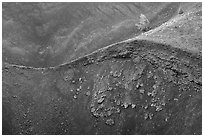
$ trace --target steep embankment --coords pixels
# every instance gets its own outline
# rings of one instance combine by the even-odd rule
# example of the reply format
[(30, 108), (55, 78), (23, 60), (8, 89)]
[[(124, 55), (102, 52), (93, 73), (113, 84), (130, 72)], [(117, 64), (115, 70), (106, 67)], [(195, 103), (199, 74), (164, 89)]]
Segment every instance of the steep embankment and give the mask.
[(135, 41), (128, 43), (122, 43), (88, 56), (69, 64), (50, 69), (36, 70), (16, 67), (4, 66), (3, 71), (3, 133), (6, 134), (201, 134), (201, 84), (201, 59), (191, 54), (176, 48), (170, 48), (170, 46), (146, 41)]

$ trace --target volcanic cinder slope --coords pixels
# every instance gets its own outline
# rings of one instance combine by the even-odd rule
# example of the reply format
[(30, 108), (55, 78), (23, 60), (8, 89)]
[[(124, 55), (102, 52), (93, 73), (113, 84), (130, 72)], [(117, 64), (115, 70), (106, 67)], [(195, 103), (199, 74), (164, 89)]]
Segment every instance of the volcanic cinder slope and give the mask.
[[(159, 26), (155, 25), (154, 20), (150, 20), (146, 27), (141, 30), (141, 34), (127, 40), (110, 45), (104, 48), (99, 49), (90, 54), (86, 55), (67, 63), (53, 67), (39, 68), (9, 64), (4, 62), (2, 69), (3, 88), (2, 99), (3, 103), (2, 108), (3, 134), (202, 134), (202, 55), (202, 35), (201, 30), (202, 26), (201, 3), (194, 3), (189, 5), (185, 3), (177, 7), (178, 14), (167, 20), (162, 20)], [(165, 10), (157, 17), (167, 17), (162, 14)]]
[[(178, 10), (181, 4), (179, 3), (3, 3), (3, 61), (12, 64), (22, 65), (36, 67), (51, 67), (65, 63), (91, 53), (96, 50), (107, 46), (108, 45), (139, 35), (143, 31), (147, 31), (148, 29), (156, 27), (167, 21), (178, 13)], [(191, 5), (190, 3), (187, 7)]]

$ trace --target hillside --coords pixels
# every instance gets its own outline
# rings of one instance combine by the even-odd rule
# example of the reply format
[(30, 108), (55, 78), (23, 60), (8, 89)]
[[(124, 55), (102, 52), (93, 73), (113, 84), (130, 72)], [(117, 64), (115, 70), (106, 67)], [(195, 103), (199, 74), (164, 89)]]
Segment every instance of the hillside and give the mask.
[[(117, 34), (117, 36), (113, 35), (116, 39), (113, 44), (103, 36), (100, 37), (104, 40), (105, 45), (97, 39), (95, 44), (87, 44), (88, 52), (80, 52), (80, 48), (74, 52), (70, 49), (70, 54), (65, 55), (67, 46), (57, 47), (61, 55), (51, 56), (48, 60), (55, 57), (61, 60), (53, 66), (47, 62), (48, 67), (41, 66), (39, 62), (35, 63), (38, 67), (34, 65), (25, 64), (21, 59), (19, 63), (4, 60), (2, 70), (2, 120), (3, 134), (64, 134), (75, 134), (87, 135), (91, 134), (114, 135), (123, 134), (150, 135), (187, 135), (202, 134), (202, 37), (202, 26), (201, 3), (174, 3), (160, 3), (165, 7), (151, 13), (155, 13), (154, 17), (159, 18), (158, 23), (160, 25), (155, 25), (155, 19), (150, 19), (150, 14), (140, 16), (140, 21), (147, 20), (134, 36), (126, 35), (127, 39)], [(50, 5), (51, 7), (42, 4), (48, 13), (57, 10), (59, 5)], [(76, 38), (80, 44), (83, 40)], [(69, 35), (71, 41), (75, 38)], [(22, 52), (19, 56), (25, 56)], [(164, 6), (168, 4), (173, 7)], [(151, 9), (151, 4), (147, 6)], [(82, 28), (79, 32), (84, 32)], [(126, 29), (121, 32), (126, 33)], [(2, 57), (7, 57), (4, 53)], [(143, 6), (141, 10), (146, 9)], [(30, 61), (36, 61), (30, 58)]]

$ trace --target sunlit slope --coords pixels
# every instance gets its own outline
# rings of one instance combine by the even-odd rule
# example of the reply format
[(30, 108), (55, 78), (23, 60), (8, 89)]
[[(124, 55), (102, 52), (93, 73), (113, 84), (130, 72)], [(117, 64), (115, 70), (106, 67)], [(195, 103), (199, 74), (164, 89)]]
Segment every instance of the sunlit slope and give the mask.
[(182, 14), (180, 14), (171, 19), (167, 22), (156, 28), (140, 35), (135, 39), (138, 39), (147, 40), (161, 43), (170, 45), (174, 47), (180, 48), (183, 50), (189, 51), (195, 53), (197, 53), (201, 55), (202, 51), (202, 10), (201, 3), (198, 3), (195, 5), (189, 10)]

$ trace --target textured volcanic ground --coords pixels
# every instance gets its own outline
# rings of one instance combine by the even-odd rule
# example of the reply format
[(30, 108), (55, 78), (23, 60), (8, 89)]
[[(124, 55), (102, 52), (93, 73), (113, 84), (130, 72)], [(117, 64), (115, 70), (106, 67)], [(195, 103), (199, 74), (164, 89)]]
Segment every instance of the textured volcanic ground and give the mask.
[(167, 134), (202, 134), (202, 30), (202, 10), (201, 3), (77, 3), (7, 3), (3, 3), (3, 50), (2, 85), (2, 128), (3, 134), (113, 134), (158, 134), (162, 135)]

